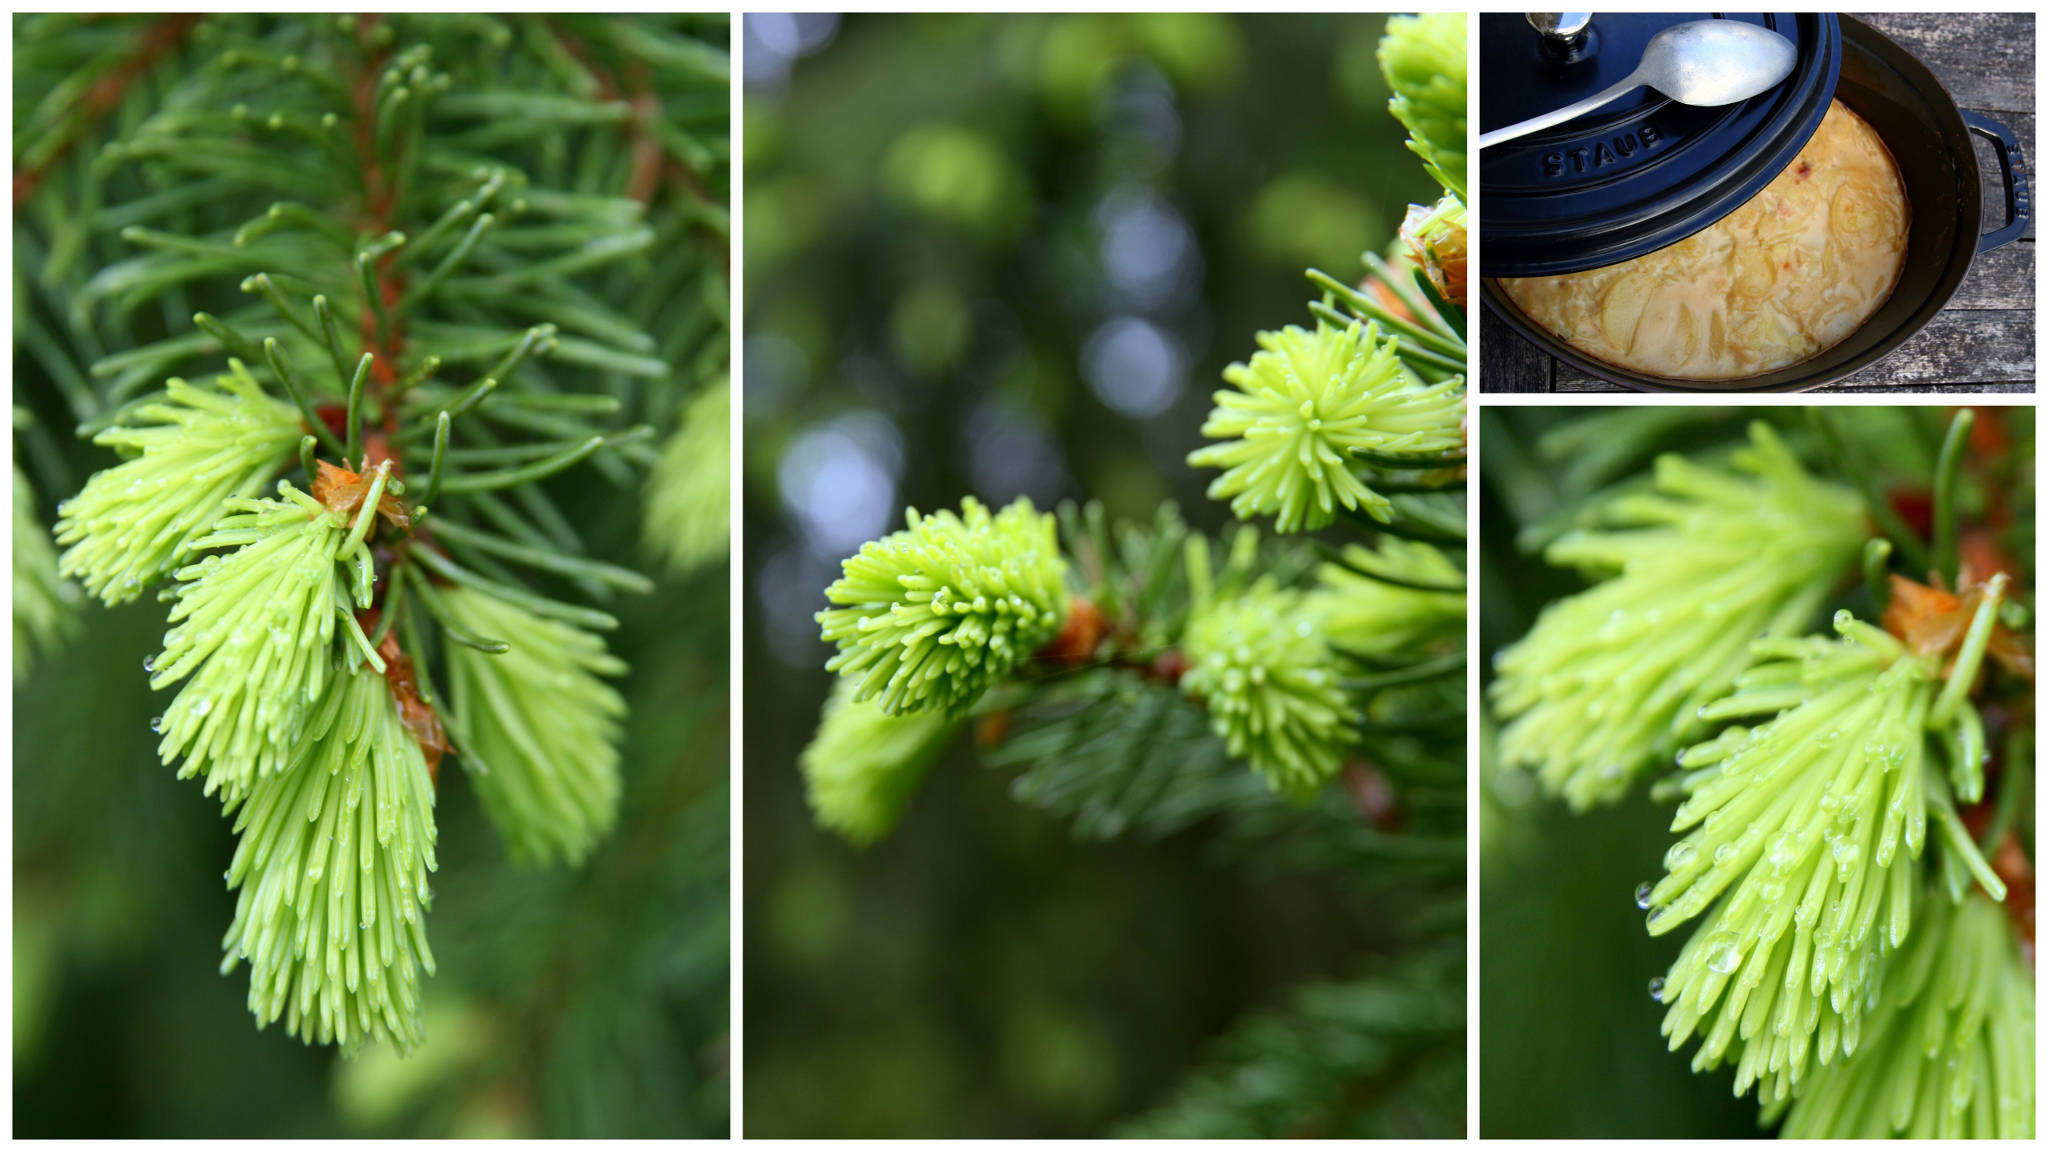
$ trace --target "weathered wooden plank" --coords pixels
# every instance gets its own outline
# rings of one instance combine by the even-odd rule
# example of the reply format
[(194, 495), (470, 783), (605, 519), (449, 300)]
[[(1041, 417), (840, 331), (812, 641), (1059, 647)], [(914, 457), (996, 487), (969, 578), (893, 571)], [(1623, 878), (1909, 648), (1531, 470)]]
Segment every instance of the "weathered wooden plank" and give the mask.
[(1966, 384), (1944, 385), (1889, 385), (1857, 388), (1855, 394), (1862, 395), (1905, 393), (1969, 396), (1975, 394), (2006, 394), (2033, 395), (2036, 386), (2030, 381), (2000, 381)]
[[(1823, 391), (1855, 391), (1888, 385), (1918, 389), (1945, 384), (1969, 385), (2032, 380), (2034, 363), (2034, 314), (2030, 311), (1944, 310), (1908, 342), (1865, 370)], [(1557, 391), (1610, 391), (1613, 387), (1562, 364), (1557, 367)]]
[(1915, 337), (1881, 361), (1838, 385), (1840, 391), (1875, 385), (1958, 384), (2032, 380), (2035, 375), (2035, 314), (2031, 310), (1977, 311), (1951, 309), (1936, 316)]
[[(1987, 394), (2034, 395), (2035, 387), (2032, 382), (2004, 381), (1960, 384), (1914, 384), (1859, 387), (1852, 391), (1857, 395), (1907, 394), (1968, 396)], [(1616, 395), (1615, 390), (1585, 378), (1559, 383), (1557, 393)], [(1822, 389), (1808, 394), (1820, 396), (1839, 394), (1839, 389)], [(1732, 399), (1741, 400), (1741, 394), (1730, 394)]]
[(1981, 13), (1951, 12), (1923, 14), (1886, 13), (1854, 15), (1908, 49), (1931, 69), (1961, 106), (1988, 112), (1995, 110), (2034, 112), (2036, 19), (2031, 13)]
[(1480, 319), (1478, 357), (1480, 388), (1486, 392), (1546, 393), (1551, 391), (1551, 360), (1547, 355), (1524, 339), (1482, 306)]
[(1976, 258), (1963, 282), (1945, 308), (1952, 310), (2029, 310), (2035, 306), (2035, 244), (2028, 240), (2021, 240), (1982, 254)]

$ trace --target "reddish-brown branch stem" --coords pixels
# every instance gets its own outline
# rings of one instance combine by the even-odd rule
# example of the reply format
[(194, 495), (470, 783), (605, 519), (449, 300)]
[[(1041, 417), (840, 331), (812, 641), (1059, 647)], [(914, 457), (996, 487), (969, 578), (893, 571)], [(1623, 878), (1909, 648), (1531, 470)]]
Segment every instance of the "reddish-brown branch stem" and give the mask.
[[(627, 101), (633, 110), (627, 124), (631, 156), (627, 195), (644, 204), (649, 204), (665, 181), (679, 185), (698, 201), (711, 201), (692, 170), (666, 156), (653, 126), (663, 112), (658, 97), (650, 90), (645, 63), (637, 63), (623, 82), (596, 61), (582, 40), (563, 28), (555, 31), (567, 51), (588, 70), (598, 84), (600, 99)], [(721, 243), (718, 248), (723, 276), (730, 282), (731, 245)], [(708, 229), (702, 232), (707, 243), (713, 239)]]
[(14, 173), (13, 187), (14, 207), (17, 212), (32, 198), (52, 168), (67, 155), (100, 119), (119, 106), (130, 86), (159, 61), (177, 49), (201, 19), (200, 14), (171, 14), (162, 17), (143, 33), (134, 51), (110, 70), (82, 94), (75, 106), (77, 112), (69, 138), (39, 164)]
[[(377, 321), (378, 310), (369, 299), (364, 301), (359, 333), (362, 349), (374, 357), (367, 391), (381, 415), (381, 430), (372, 430), (365, 440), (364, 460), (348, 463), (363, 470), (386, 458), (392, 461), (394, 474), (402, 473), (402, 463), (391, 451), (391, 442), (399, 434), (396, 398), (393, 391), (406, 338), (398, 309), (404, 290), (403, 276), (393, 269), (395, 252), (379, 257), (374, 286), (383, 315), (390, 321), (381, 331)], [(361, 166), (363, 186), (361, 232), (375, 239), (391, 231), (399, 193), (395, 168), (378, 153), (375, 144), (377, 78), (389, 60), (390, 48), (373, 45), (373, 34), (381, 17), (373, 13), (363, 15), (356, 24), (358, 40), (368, 61), (350, 86), (353, 105), (353, 136)]]

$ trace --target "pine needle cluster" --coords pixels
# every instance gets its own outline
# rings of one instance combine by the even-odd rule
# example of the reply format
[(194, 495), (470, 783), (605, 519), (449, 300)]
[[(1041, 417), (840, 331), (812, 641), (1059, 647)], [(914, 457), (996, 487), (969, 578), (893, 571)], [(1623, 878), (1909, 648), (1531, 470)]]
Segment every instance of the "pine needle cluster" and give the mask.
[(1067, 611), (1066, 566), (1058, 546), (1054, 519), (1021, 498), (995, 514), (969, 496), (958, 514), (945, 509), (927, 517), (909, 509), (906, 528), (865, 546), (843, 564), (844, 572), (824, 593), (834, 607), (818, 613), (824, 639), (841, 649), (826, 668), (856, 679), (855, 702), (878, 699), (883, 712), (893, 715), (932, 707), (953, 716), (963, 711), (1058, 631)]
[(1182, 645), (1190, 666), (1180, 683), (1183, 691), (1203, 703), (1231, 755), (1243, 758), (1279, 792), (1310, 797), (1338, 772), (1350, 740), (1350, 703), (1342, 690), (1343, 665), (1324, 641), (1323, 622), (1303, 593), (1280, 589), (1263, 580), (1242, 594), (1199, 606), (1191, 616)]
[(1944, 715), (1937, 709), (1938, 660), (1912, 654), (1894, 638), (1844, 611), (1834, 624), (1843, 639), (1758, 642), (1767, 659), (1740, 677), (1732, 693), (1703, 712), (1711, 721), (1767, 716), (1755, 729), (1735, 726), (1679, 755), (1681, 802), (1671, 830), (1686, 834), (1666, 856), (1667, 876), (1645, 895), (1653, 936), (1706, 915), (1664, 980), (1659, 997), (1671, 1005), (1663, 1027), (1675, 1048), (1697, 1034), (1696, 1070), (1736, 1059), (1738, 1094), (1757, 1084), (1765, 1101), (1791, 1097), (1814, 1063), (1828, 1064), (1857, 1049), (1866, 1002), (1882, 958), (1906, 941), (1923, 880), (1930, 815), (1946, 849), (1999, 900), (2006, 890), (1964, 831), (1955, 810), (1950, 780), (1973, 798), (1982, 793), (1981, 746), (1944, 765), (1932, 749), (1960, 747), (1952, 732), (1980, 726), (1966, 701)]
[(1191, 453), (1190, 465), (1226, 469), (1210, 486), (1211, 499), (1228, 499), (1240, 519), (1271, 515), (1280, 533), (1326, 528), (1341, 511), (1360, 511), (1382, 523), (1392, 520), (1393, 504), (1366, 484), (1356, 470), (1359, 454), (1419, 457), (1444, 454), (1462, 446), (1463, 388), (1458, 380), (1426, 385), (1405, 371), (1399, 356), (1399, 337), (1383, 337), (1377, 324), (1354, 322), (1342, 328), (1320, 323), (1312, 332), (1298, 327), (1258, 334), (1259, 351), (1248, 363), (1229, 366), (1223, 376), (1234, 388), (1215, 393), (1216, 408), (1202, 428), (1203, 435), (1223, 442)]
[(127, 462), (95, 474), (78, 494), (60, 505), (56, 541), (66, 547), (60, 559), (60, 573), (79, 580), (89, 592), (112, 606), (133, 599), (172, 571), (192, 548), (192, 541), (211, 529), (225, 501), (259, 493), (296, 450), (303, 430), (298, 410), (267, 395), (239, 361), (210, 388), (171, 379), (161, 401), (136, 407), (124, 422), (99, 433), (93, 440), (130, 457)]
[(1620, 495), (1600, 510), (1601, 527), (1567, 533), (1544, 552), (1551, 564), (1577, 568), (1600, 581), (1589, 590), (1548, 606), (1528, 635), (1496, 656), (1491, 701), (1506, 724), (1500, 736), (1503, 764), (1533, 770), (1545, 791), (1580, 809), (1618, 800), (1646, 768), (1665, 759), (1704, 729), (1698, 710), (1723, 693), (1752, 659), (1748, 646), (1757, 636), (1782, 637), (1802, 634), (1826, 597), (1851, 568), (1867, 535), (1854, 492), (1810, 474), (1770, 428), (1759, 423), (1726, 468), (1704, 465), (1673, 453), (1657, 460), (1653, 492)]

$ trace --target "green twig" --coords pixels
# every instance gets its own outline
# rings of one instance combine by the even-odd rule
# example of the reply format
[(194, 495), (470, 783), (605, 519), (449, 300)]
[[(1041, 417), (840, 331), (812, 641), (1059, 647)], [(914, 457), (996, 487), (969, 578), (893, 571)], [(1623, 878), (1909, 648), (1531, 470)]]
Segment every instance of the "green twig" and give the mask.
[(1957, 586), (1959, 564), (1957, 534), (1956, 486), (1961, 457), (1974, 421), (1974, 414), (1969, 408), (1958, 409), (1950, 423), (1938, 457), (1933, 492), (1934, 565), (1948, 579), (1952, 588)]
[(452, 544), (466, 546), (487, 554), (531, 567), (565, 576), (582, 576), (628, 592), (646, 594), (654, 589), (653, 581), (630, 569), (582, 557), (567, 556), (551, 551), (531, 548), (453, 521), (443, 520), (437, 523), (436, 531), (440, 538)]
[(1871, 538), (1865, 545), (1862, 556), (1864, 579), (1873, 603), (1873, 617), (1882, 616), (1889, 602), (1890, 593), (1889, 574), (1889, 562), (1893, 547), (1888, 539), (1880, 536)]
[(346, 407), (347, 435), (344, 464), (360, 470), (368, 465), (361, 457), (363, 442), (362, 404), (367, 380), (374, 362), (374, 355), (366, 352), (361, 357), (348, 386)]
[(1911, 571), (1922, 572), (1928, 569), (1929, 559), (1926, 544), (1911, 530), (1879, 489), (1876, 480), (1852, 458), (1828, 410), (1820, 405), (1807, 408), (1807, 414), (1837, 471), (1855, 487), (1861, 495), (1867, 510), (1884, 534), (1893, 540)]
[[(492, 654), (502, 653), (510, 649), (509, 642), (476, 637), (460, 627), (454, 620), (452, 614), (431, 583), (416, 565), (406, 565), (406, 570), (421, 599), (449, 639), (459, 644)], [(416, 554), (424, 555), (426, 550), (415, 550)]]
[(472, 586), (526, 608), (540, 615), (585, 627), (609, 631), (618, 628), (618, 621), (609, 614), (549, 599), (510, 585), (484, 579), (427, 548), (415, 548), (409, 553), (436, 574), (452, 582)]
[(274, 337), (264, 339), (263, 354), (280, 383), (298, 408), (310, 431), (320, 439), (332, 451), (346, 458), (347, 446), (337, 438), (318, 414), (292, 369), (282, 347)]

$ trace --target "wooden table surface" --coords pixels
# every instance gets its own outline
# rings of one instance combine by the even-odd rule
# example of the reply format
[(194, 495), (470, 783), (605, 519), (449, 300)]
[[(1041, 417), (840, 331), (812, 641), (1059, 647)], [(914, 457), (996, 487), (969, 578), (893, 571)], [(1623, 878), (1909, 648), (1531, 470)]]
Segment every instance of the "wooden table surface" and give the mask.
[[(2033, 392), (2035, 375), (2035, 228), (2031, 226), (2021, 239), (1979, 256), (1946, 308), (1904, 344), (1871, 366), (1820, 392)], [(1855, 15), (1915, 54), (1933, 72), (1962, 108), (1984, 114), (2010, 127), (2019, 138), (2032, 181), (2035, 161), (2035, 17), (2030, 13), (1886, 14)], [(1522, 338), (1481, 304), (1478, 358), (1481, 391), (1530, 393), (1625, 391), (1559, 362)], [(1988, 143), (1979, 139), (1978, 150), (1985, 191), (1984, 228), (1988, 231), (2005, 220), (2002, 180)]]

